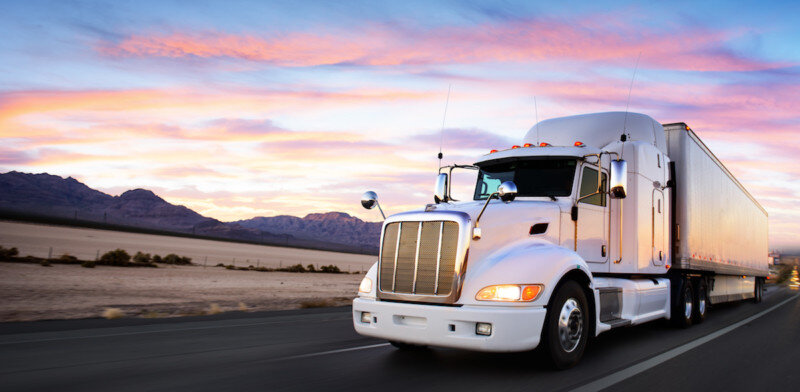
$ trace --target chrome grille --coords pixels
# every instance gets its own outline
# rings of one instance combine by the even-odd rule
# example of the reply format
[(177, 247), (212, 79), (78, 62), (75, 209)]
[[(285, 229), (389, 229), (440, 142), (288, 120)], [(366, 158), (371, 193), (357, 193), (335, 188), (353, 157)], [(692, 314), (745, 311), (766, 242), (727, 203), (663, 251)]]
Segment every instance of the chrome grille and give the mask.
[(405, 221), (389, 223), (385, 228), (382, 242), (379, 274), (380, 288), (382, 292), (391, 293), (447, 296), (451, 294), (456, 273), (459, 227), (458, 222), (448, 221)]

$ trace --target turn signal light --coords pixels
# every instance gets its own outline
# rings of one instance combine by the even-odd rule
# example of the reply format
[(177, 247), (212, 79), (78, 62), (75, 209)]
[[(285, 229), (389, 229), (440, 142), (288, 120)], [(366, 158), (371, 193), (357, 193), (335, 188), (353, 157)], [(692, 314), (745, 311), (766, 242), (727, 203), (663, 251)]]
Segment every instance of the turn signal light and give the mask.
[(541, 142), (539, 145), (539, 147), (546, 147), (551, 146), (550, 144), (545, 142)]
[(574, 144), (575, 147), (583, 147), (584, 145), (585, 144), (579, 141), (576, 141)]
[(543, 289), (543, 285), (515, 285), (495, 285), (486, 287), (480, 290), (476, 295), (476, 300), (483, 301), (512, 302), (530, 302), (536, 299)]

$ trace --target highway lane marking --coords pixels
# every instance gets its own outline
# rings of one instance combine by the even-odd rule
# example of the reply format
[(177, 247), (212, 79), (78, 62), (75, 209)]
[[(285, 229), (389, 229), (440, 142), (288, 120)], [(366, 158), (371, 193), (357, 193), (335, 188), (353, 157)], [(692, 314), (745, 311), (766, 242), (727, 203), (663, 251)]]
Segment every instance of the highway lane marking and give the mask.
[(572, 392), (589, 392), (600, 391), (641, 373), (661, 364), (697, 347), (709, 342), (757, 319), (773, 311), (791, 301), (797, 299), (799, 295), (797, 294), (761, 312), (729, 326), (658, 355), (645, 361), (616, 372), (572, 390)]
[(333, 350), (315, 353), (297, 355), (275, 359), (274, 361), (286, 360), (307, 358), (339, 353), (368, 349), (389, 346), (391, 343), (381, 343), (377, 344), (341, 349)]
[[(0, 346), (5, 345), (32, 343), (85, 339), (113, 337), (174, 332), (191, 331), (217, 329), (244, 327), (284, 323), (297, 322), (294, 320), (286, 320), (284, 321), (273, 321), (254, 323), (213, 326), (167, 329), (154, 330), (150, 331), (138, 331), (117, 333), (83, 336), (73, 336), (50, 338), (0, 342)], [(318, 320), (318, 322), (337, 321), (352, 320), (351, 316), (346, 318), (334, 318)], [(119, 328), (131, 328), (136, 326), (116, 327)], [(0, 335), (0, 341), (4, 337)], [(83, 331), (81, 330), (72, 330), (75, 331)], [(51, 333), (49, 332), (40, 332), (43, 333)]]

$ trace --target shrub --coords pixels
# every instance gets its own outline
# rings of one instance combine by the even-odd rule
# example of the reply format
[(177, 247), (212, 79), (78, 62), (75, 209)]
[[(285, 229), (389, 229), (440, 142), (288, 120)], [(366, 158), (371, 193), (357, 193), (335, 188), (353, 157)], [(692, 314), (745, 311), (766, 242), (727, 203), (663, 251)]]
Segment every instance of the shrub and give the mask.
[(163, 261), (161, 257), (162, 256), (157, 255), (153, 255), (151, 259), (152, 262), (155, 263), (162, 263)]
[(222, 263), (219, 263), (214, 266), (216, 267), (224, 267), (226, 266)]
[(329, 266), (324, 266), (320, 267), (320, 272), (327, 273), (341, 273), (341, 272), (338, 266), (334, 265), (327, 265)]
[(17, 248), (15, 247), (9, 248), (5, 248), (1, 246), (0, 247), (0, 259), (4, 260), (8, 260), (14, 257), (17, 257), (19, 253)]
[(221, 307), (217, 304), (215, 303), (211, 303), (209, 307), (209, 309), (207, 313), (210, 315), (213, 315), (222, 313), (222, 311)]
[(162, 263), (168, 264), (179, 265), (190, 265), (191, 263), (191, 258), (186, 257), (182, 257), (175, 254), (169, 254), (165, 256), (164, 256), (162, 260)]
[(152, 259), (149, 253), (145, 253), (138, 251), (133, 257), (133, 261), (137, 263), (146, 263), (144, 264), (150, 263)]
[(121, 309), (115, 308), (107, 308), (103, 311), (102, 316), (107, 319), (115, 319), (119, 318), (124, 317), (124, 313)]
[(43, 259), (40, 261), (40, 265), (46, 267), (52, 267), (52, 266), (49, 260)]
[(130, 264), (131, 256), (125, 251), (121, 249), (115, 249), (117, 250), (107, 252), (101, 256), (98, 264), (116, 266), (126, 266)]
[(327, 307), (334, 306), (333, 300), (325, 299), (312, 299), (310, 300), (302, 301), (300, 304), (300, 308), (314, 308)]
[(228, 265), (224, 267), (227, 269), (230, 270), (234, 270), (237, 268), (233, 265)]
[(95, 262), (95, 261), (90, 260), (86, 260), (81, 263), (81, 267), (88, 268), (94, 268), (96, 263)]
[(76, 257), (66, 253), (62, 255), (57, 259), (60, 263), (67, 264), (76, 264), (80, 262), (77, 257)]
[(309, 264), (306, 268), (308, 272), (317, 272), (313, 264)]
[(283, 271), (288, 272), (306, 272), (306, 269), (300, 264), (295, 264), (297, 265), (290, 266), (283, 269)]

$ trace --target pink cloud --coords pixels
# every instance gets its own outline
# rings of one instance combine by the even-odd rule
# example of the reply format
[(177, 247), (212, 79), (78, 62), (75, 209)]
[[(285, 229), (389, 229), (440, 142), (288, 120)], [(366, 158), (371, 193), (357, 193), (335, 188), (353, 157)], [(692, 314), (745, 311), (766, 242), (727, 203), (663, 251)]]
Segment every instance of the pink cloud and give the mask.
[(453, 27), (441, 27), (428, 30), (400, 29), (376, 25), (366, 26), (356, 32), (333, 34), (298, 32), (274, 36), (263, 36), (252, 34), (234, 34), (216, 31), (140, 34), (132, 35), (118, 42), (105, 42), (98, 47), (99, 51), (110, 56), (181, 58), (231, 58), (290, 67), (325, 65), (345, 63), (376, 66), (496, 62), (524, 62), (548, 60), (578, 60), (627, 65), (642, 52), (642, 64), (653, 68), (700, 71), (741, 71), (771, 69), (791, 65), (750, 59), (726, 48), (724, 43), (736, 33), (708, 30), (696, 27), (682, 27), (672, 31), (658, 32), (647, 31), (633, 25), (608, 23), (601, 25), (588, 18), (584, 21), (526, 20)]

